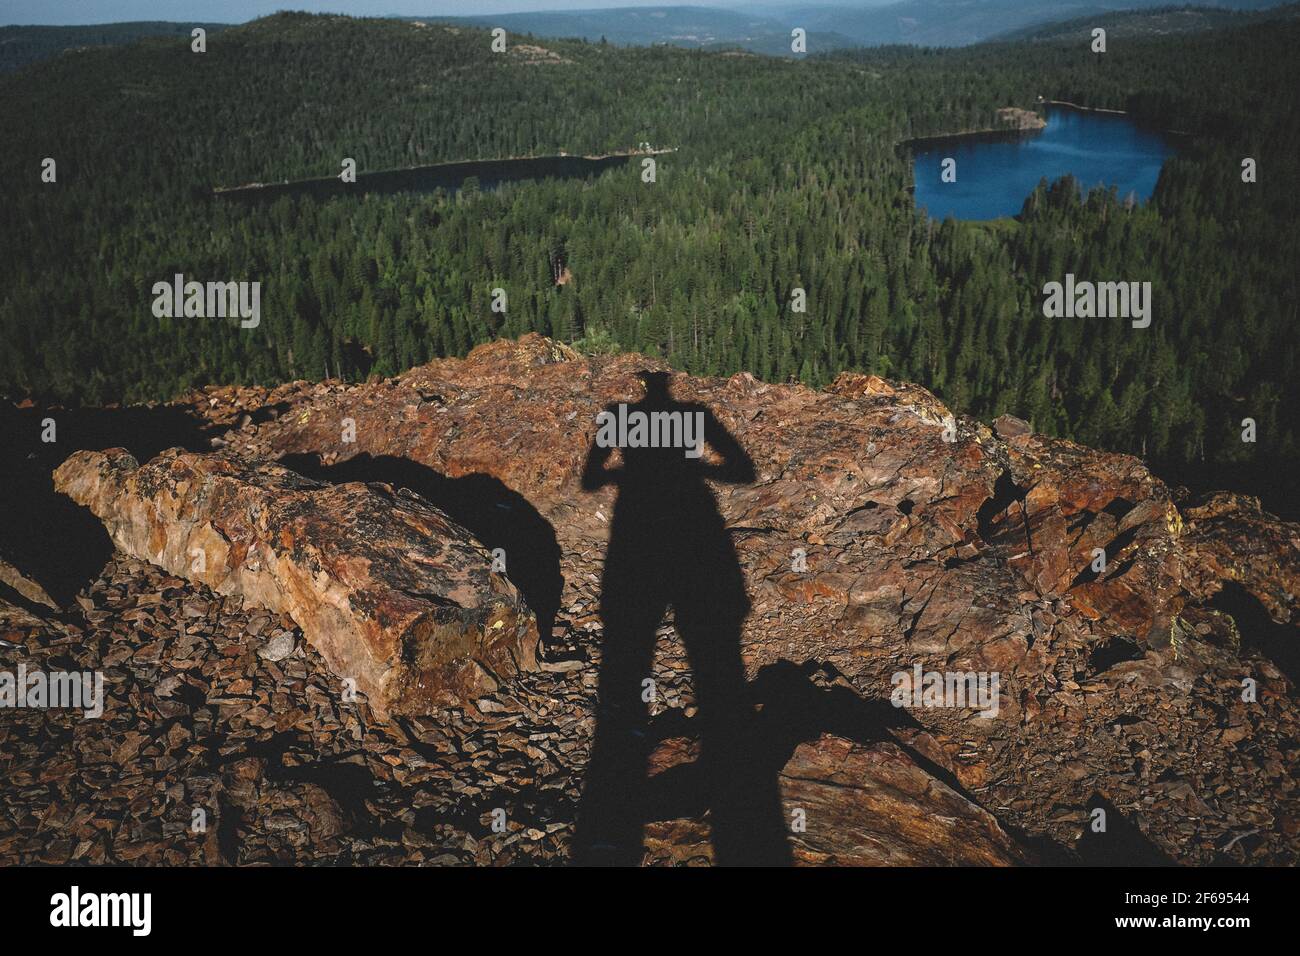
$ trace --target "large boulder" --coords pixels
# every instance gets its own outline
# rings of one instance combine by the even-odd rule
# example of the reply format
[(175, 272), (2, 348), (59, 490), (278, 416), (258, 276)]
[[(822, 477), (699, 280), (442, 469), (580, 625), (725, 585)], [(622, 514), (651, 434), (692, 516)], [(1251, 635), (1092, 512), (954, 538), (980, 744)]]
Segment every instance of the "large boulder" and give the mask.
[(121, 448), (102, 452), (77, 452), (55, 471), (55, 488), (87, 507), (103, 521), (118, 549), (221, 593), (239, 595), (245, 603), (288, 614), (347, 686), (365, 694), (377, 716), (426, 713), (437, 707), (469, 701), (496, 690), (500, 680), (536, 666), (536, 620), (508, 579), (492, 570), (492, 555), (463, 528), (413, 493), (380, 484), (321, 485), (276, 465), (168, 450), (143, 466)]

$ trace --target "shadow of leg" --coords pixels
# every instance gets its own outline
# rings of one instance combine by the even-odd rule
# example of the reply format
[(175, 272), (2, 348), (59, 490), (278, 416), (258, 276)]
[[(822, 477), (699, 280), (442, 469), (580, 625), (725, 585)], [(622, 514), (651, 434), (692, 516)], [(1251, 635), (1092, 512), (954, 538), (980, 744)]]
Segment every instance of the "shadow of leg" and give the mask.
[(650, 745), (648, 710), (642, 698), (643, 681), (651, 675), (656, 629), (664, 611), (661, 603), (656, 611), (650, 604), (633, 600), (618, 601), (619, 588), (611, 588), (607, 572), (602, 612), (605, 628), (598, 696), (596, 732), (585, 778), (574, 843), (573, 862), (580, 865), (639, 865), (642, 860), (645, 786)]
[(677, 623), (690, 657), (699, 714), (702, 764), (708, 792), (711, 836), (717, 864), (732, 866), (789, 866), (792, 861), (780, 798), (778, 779), (780, 765), (773, 760), (773, 751), (759, 735), (760, 725), (750, 702), (739, 648), (740, 618), (729, 621), (727, 614), (709, 613), (707, 606), (688, 605), (677, 610)]

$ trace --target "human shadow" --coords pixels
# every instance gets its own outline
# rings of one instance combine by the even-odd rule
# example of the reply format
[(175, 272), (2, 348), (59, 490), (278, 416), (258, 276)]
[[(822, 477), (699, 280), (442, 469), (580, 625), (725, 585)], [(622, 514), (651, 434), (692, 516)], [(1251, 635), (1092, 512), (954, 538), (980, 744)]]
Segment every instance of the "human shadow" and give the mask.
[[(698, 712), (702, 775), (716, 860), (723, 865), (782, 865), (790, 862), (775, 774), (757, 755), (754, 712), (748, 697), (740, 647), (741, 628), (750, 608), (739, 560), (706, 478), (740, 484), (754, 481), (754, 465), (737, 441), (704, 406), (676, 401), (670, 395), (667, 372), (644, 372), (645, 397), (622, 407), (627, 422), (635, 423), (641, 412), (649, 424), (677, 422), (676, 438), (696, 438), (696, 457), (689, 457), (680, 440), (675, 447), (630, 447), (636, 440), (602, 441), (603, 427), (589, 451), (581, 484), (588, 492), (613, 483), (618, 489), (602, 582), (600, 612), (604, 627), (596, 729), (575, 834), (573, 861), (579, 864), (637, 865), (642, 857), (647, 760), (652, 746), (643, 682), (651, 679), (656, 632), (669, 606), (689, 658)], [(697, 455), (706, 442), (722, 460), (710, 465)], [(607, 467), (615, 443), (620, 447), (621, 467)], [(618, 418), (619, 404), (604, 411)]]
[(401, 457), (363, 453), (331, 466), (323, 465), (316, 454), (292, 454), (281, 457), (280, 464), (308, 478), (335, 483), (351, 482), (381, 482), (411, 490), (445, 513), (489, 549), (501, 548), (505, 553), (506, 574), (536, 616), (542, 641), (549, 641), (563, 590), (559, 546), (552, 526), (528, 500), (491, 475), (476, 473), (452, 479), (423, 464)]

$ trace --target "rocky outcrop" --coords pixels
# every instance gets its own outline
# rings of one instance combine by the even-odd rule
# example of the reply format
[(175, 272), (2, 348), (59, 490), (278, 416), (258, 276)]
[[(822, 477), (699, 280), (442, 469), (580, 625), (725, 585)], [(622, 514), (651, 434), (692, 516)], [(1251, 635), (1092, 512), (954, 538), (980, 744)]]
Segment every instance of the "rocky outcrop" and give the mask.
[[(1189, 531), (1167, 488), (1136, 457), (1100, 452), (1004, 420), (996, 433), (951, 411), (923, 388), (846, 372), (824, 391), (760, 382), (743, 373), (722, 380), (671, 375), (674, 398), (708, 407), (754, 461), (755, 481), (713, 487), (741, 565), (752, 607), (743, 625), (741, 648), (749, 675), (780, 661), (816, 662), (836, 671), (866, 700), (888, 700), (894, 674), (910, 671), (1000, 674), (998, 717), (982, 720), (972, 708), (921, 707), (909, 713), (939, 741), (943, 763), (965, 787), (976, 788), (1017, 827), (1070, 846), (1080, 839), (1093, 798), (1104, 797), (1173, 855), (1208, 862), (1237, 834), (1281, 850), (1300, 805), (1285, 741), (1297, 719), (1289, 681), (1273, 662), (1235, 641), (1233, 617), (1211, 605), (1213, 570), (1200, 557), (1209, 545)], [(437, 361), (388, 382), (367, 385), (295, 384), (268, 391), (215, 389), (195, 397), (196, 408), (216, 421), (235, 403), (264, 420), (226, 434), (230, 449), (255, 458), (282, 458), (332, 481), (385, 473), (385, 462), (406, 461), (448, 480), (486, 474), (527, 501), (555, 531), (563, 580), (558, 641), (571, 647), (576, 630), (599, 638), (600, 574), (618, 492), (611, 488), (585, 494), (579, 482), (601, 408), (641, 397), (640, 371), (667, 367), (642, 355), (585, 358), (550, 340), (530, 336), (481, 346), (468, 359)], [(1265, 515), (1270, 547), (1282, 547), (1281, 566), (1294, 560), (1294, 528)], [(1241, 746), (1275, 755), (1243, 776)], [(1252, 704), (1240, 699), (1246, 677), (1261, 689)], [(343, 419), (355, 421), (356, 443), (341, 442)], [(1257, 575), (1243, 578), (1243, 587), (1266, 587)]]
[(997, 110), (997, 118), (1001, 125), (1023, 131), (1044, 129), (1047, 125), (1044, 117), (1034, 111), (1016, 107), (1004, 107)]
[(55, 487), (87, 507), (104, 522), (117, 549), (220, 592), (239, 596), (246, 604), (288, 614), (350, 689), (363, 692), (378, 715), (427, 713), (436, 704), (471, 701), (496, 690), (500, 681), (535, 666), (536, 624), (509, 581), (491, 570), (492, 556), (462, 528), (412, 494), (380, 485), (319, 485), (278, 466), (171, 451), (142, 466), (122, 449), (101, 452), (77, 452), (55, 471)]
[[(952, 413), (924, 388), (846, 373), (827, 389), (672, 374), (673, 397), (708, 409), (753, 461), (753, 479), (711, 486), (749, 601), (736, 641), (756, 718), (745, 744), (779, 794), (787, 825), (801, 808), (807, 828), (784, 833), (792, 858), (802, 863), (1300, 862), (1300, 792), (1294, 743), (1300, 728), (1287, 649), (1296, 647), (1297, 528), (1232, 495), (1182, 506), (1141, 461), (1037, 434), (1032, 424), (1004, 417), (994, 429)], [(495, 863), (568, 860), (581, 808), (608, 638), (600, 602), (620, 489), (584, 490), (582, 476), (603, 407), (642, 398), (641, 371), (667, 367), (646, 356), (582, 357), (563, 345), (531, 335), (480, 347), (466, 359), (433, 362), (389, 381), (208, 389), (169, 409), (196, 419), (221, 453), (210, 457), (168, 453), (144, 467), (78, 456), (83, 499), (133, 511), (127, 527), (181, 526), (208, 542), (199, 517), (220, 502), (263, 502), (258, 514), (231, 507), (226, 537), (292, 562), (301, 589), (296, 545), (320, 533), (333, 543), (301, 567), (356, 573), (342, 553), (365, 553), (366, 575), (443, 560), (442, 532), (405, 534), (394, 514), (444, 515), (479, 561), (474, 594), (537, 610), (543, 643), (536, 671), (480, 662), (495, 682), (428, 701), (427, 716), (373, 723), (364, 702), (349, 702), (295, 618), (236, 605), (249, 581), (244, 565), (199, 578), (181, 541), (114, 531), (119, 549), (167, 562), (184, 581), (119, 555), (81, 598), (84, 633), (67, 618), (0, 622), (0, 636), (31, 658), (107, 669), (105, 720), (71, 730), (31, 711), (15, 712), (4, 754), (12, 822), (0, 819), (0, 859), (20, 861)], [(701, 701), (674, 615), (656, 628), (645, 854), (647, 863), (709, 862), (712, 815), (690, 770), (700, 756)], [(996, 709), (915, 696), (893, 707), (896, 676), (920, 674), (999, 676)], [(194, 804), (212, 807), (239, 842), (183, 840)], [(382, 577), (386, 587), (432, 600), (459, 578), (419, 589)], [(689, 559), (665, 524), (650, 546)], [(507, 574), (492, 576), (480, 546), (505, 552)], [(240, 490), (225, 498), (207, 493), (229, 480)]]
[(1185, 547), (1190, 575), (1201, 597), (1213, 597), (1231, 581), (1254, 596), (1278, 624), (1294, 623), (1300, 586), (1300, 527), (1280, 521), (1262, 510), (1258, 498), (1221, 492), (1187, 511), (1187, 538)]

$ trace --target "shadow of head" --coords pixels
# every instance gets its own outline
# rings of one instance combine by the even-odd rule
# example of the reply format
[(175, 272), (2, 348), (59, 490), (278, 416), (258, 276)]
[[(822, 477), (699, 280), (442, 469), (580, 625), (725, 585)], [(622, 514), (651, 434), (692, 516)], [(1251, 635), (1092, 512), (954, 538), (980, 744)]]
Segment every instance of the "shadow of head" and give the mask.
[[(669, 516), (694, 506), (704, 507), (700, 499), (677, 497), (684, 491), (688, 496), (704, 488), (703, 478), (730, 484), (749, 484), (757, 480), (754, 464), (740, 443), (703, 403), (679, 401), (672, 396), (670, 372), (646, 369), (637, 373), (645, 391), (639, 401), (614, 403), (605, 407), (597, 418), (598, 427), (583, 470), (581, 484), (585, 491), (594, 491), (608, 484), (621, 486), (626, 495), (630, 490), (643, 508), (657, 503), (661, 512)], [(620, 452), (621, 465), (613, 468), (607, 467), (615, 448)], [(712, 463), (705, 463), (705, 447), (711, 447), (716, 457)]]
[(666, 403), (672, 400), (670, 390), (671, 373), (665, 371), (651, 370), (639, 371), (638, 376), (644, 387), (645, 392), (643, 400), (648, 403)]
[(489, 550), (500, 548), (505, 552), (506, 574), (537, 617), (540, 636), (547, 641), (560, 603), (563, 581), (560, 566), (560, 549), (552, 526), (525, 498), (491, 475), (476, 473), (452, 479), (418, 462), (395, 456), (374, 456), (364, 453), (332, 466), (322, 465), (316, 454), (293, 454), (282, 457), (279, 464), (310, 478), (331, 483), (376, 482), (409, 489), (461, 525)]

